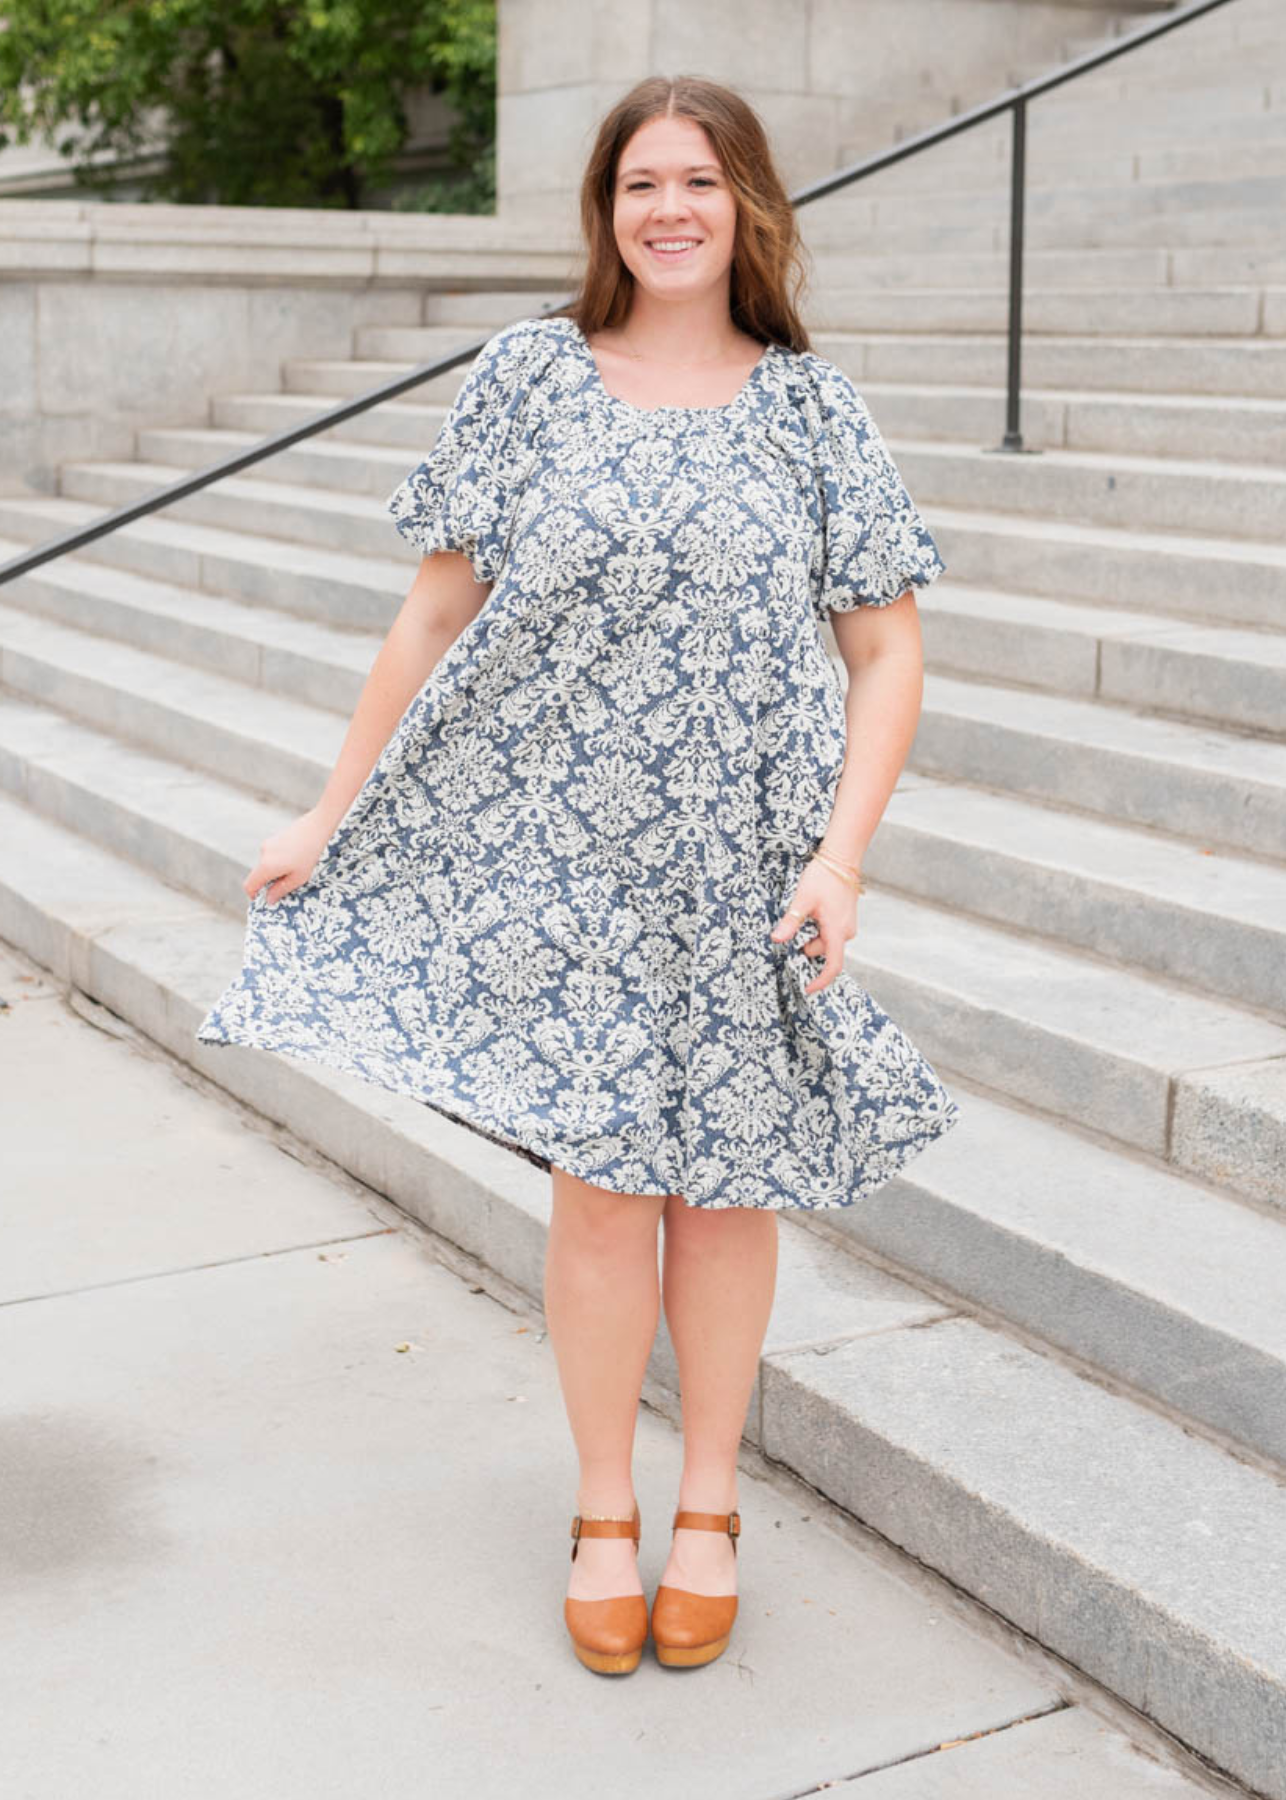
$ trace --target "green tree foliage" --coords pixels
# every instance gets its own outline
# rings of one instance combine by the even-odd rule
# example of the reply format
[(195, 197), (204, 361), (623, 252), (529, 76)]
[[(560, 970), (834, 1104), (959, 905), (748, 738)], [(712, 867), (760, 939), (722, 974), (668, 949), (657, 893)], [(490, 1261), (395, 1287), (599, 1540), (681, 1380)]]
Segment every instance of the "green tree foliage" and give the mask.
[[(0, 30), (0, 147), (39, 135), (57, 143), (83, 189), (105, 193), (113, 184), (103, 158), (133, 159), (156, 151), (151, 109), (165, 108), (164, 171), (147, 178), (148, 197), (176, 202), (262, 206), (357, 207), (362, 193), (386, 180), (409, 132), (404, 99), (414, 89), (445, 93), (455, 116), (449, 152), (467, 202), (478, 203), (492, 167), (496, 47), (495, 0), (7, 0)], [(433, 192), (442, 205), (452, 183), (440, 180)]]

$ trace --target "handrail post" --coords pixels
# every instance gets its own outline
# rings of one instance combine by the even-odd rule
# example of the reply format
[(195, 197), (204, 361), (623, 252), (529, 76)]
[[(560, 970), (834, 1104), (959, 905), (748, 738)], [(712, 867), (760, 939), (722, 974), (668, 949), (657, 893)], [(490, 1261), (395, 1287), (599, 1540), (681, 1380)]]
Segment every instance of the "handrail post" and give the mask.
[(1009, 246), (1009, 306), (1006, 428), (1001, 448), (1006, 451), (1022, 452), (1023, 446), (1020, 425), (1020, 381), (1025, 179), (1025, 135), (1026, 99), (1021, 95), (1012, 104), (1010, 241)]

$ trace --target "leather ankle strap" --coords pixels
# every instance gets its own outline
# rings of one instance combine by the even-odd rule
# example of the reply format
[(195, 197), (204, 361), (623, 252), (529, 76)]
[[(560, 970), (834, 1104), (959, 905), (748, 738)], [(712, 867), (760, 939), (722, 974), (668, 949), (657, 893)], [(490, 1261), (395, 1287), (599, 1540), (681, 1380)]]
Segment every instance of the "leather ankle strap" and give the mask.
[(572, 1546), (571, 1557), (575, 1561), (579, 1542), (582, 1537), (633, 1538), (637, 1549), (641, 1531), (641, 1523), (638, 1508), (631, 1517), (592, 1518), (577, 1514), (571, 1523), (571, 1536), (575, 1541)]
[(735, 1552), (740, 1528), (740, 1516), (737, 1510), (726, 1513), (718, 1513), (677, 1509), (674, 1516), (673, 1529), (684, 1528), (705, 1529), (726, 1532), (730, 1536)]

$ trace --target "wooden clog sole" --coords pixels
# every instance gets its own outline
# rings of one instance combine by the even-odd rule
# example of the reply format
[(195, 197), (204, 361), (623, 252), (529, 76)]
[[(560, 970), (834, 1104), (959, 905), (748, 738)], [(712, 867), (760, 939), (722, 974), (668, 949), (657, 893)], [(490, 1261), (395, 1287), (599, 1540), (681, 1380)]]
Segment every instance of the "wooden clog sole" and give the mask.
[(713, 1660), (722, 1653), (730, 1641), (731, 1632), (707, 1644), (695, 1646), (673, 1647), (654, 1645), (658, 1662), (665, 1666), (683, 1667), (698, 1666)]

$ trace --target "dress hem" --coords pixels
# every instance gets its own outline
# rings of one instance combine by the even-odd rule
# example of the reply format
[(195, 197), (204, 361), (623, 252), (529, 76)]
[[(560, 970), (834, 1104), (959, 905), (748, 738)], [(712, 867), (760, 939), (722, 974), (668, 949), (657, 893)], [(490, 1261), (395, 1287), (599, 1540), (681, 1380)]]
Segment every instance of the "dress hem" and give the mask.
[(229, 1035), (225, 1030), (222, 1035), (193, 1034), (196, 1042), (216, 1048), (227, 1047), (247, 1048), (285, 1057), (298, 1063), (318, 1065), (412, 1100), (551, 1174), (555, 1168), (616, 1195), (679, 1198), (690, 1208), (710, 1210), (840, 1211), (858, 1203), (899, 1174), (906, 1164), (955, 1125), (961, 1113), (953, 1099), (929, 1128), (897, 1141), (879, 1146), (894, 1163), (869, 1184), (860, 1181), (845, 1200), (769, 1202), (765, 1203), (691, 1199), (678, 1189), (632, 1187), (628, 1189), (614, 1188), (598, 1179), (592, 1170), (582, 1171), (561, 1160), (556, 1162), (531, 1143), (506, 1136), (443, 1103), (427, 1099), (412, 1088), (371, 1075), (354, 1067), (350, 1059), (314, 1046), (305, 1051), (247, 1036)]

